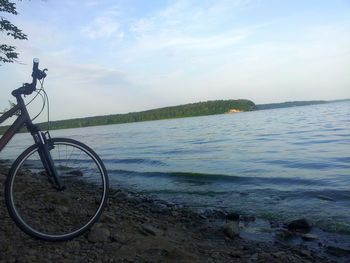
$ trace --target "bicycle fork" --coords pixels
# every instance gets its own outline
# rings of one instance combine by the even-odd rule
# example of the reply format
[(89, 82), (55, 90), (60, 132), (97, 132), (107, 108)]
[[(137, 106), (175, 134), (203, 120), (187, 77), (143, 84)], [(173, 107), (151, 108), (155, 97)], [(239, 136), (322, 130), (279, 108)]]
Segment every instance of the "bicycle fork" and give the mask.
[(54, 187), (55, 188), (59, 191), (61, 191), (65, 190), (65, 187), (60, 179), (53, 161), (51, 155), (50, 150), (54, 147), (52, 143), (51, 142), (51, 138), (49, 133), (48, 132), (44, 133), (45, 132), (38, 131), (34, 136), (35, 140), (38, 145), (39, 149), (38, 150), (41, 161), (50, 180)]

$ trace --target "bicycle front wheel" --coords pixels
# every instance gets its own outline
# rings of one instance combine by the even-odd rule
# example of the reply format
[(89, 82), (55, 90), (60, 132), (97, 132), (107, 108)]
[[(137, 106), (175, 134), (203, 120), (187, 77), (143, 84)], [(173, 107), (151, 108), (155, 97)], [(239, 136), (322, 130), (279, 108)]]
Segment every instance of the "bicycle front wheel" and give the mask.
[(10, 215), (19, 227), (28, 234), (36, 238), (53, 241), (69, 240), (83, 233), (93, 225), (99, 218), (106, 203), (108, 192), (108, 178), (106, 170), (101, 160), (91, 148), (77, 141), (71, 139), (57, 138), (51, 140), (50, 153), (58, 175), (64, 186), (64, 190), (57, 190), (52, 182), (52, 178), (47, 174), (40, 158), (38, 145), (34, 145), (25, 150), (17, 159), (12, 166), (6, 182), (5, 191), (6, 204)]

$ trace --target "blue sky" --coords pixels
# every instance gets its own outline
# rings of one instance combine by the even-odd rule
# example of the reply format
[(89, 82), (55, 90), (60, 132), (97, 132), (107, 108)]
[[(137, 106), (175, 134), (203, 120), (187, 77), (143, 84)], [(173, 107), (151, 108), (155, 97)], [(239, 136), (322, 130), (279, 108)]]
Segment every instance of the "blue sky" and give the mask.
[(22, 64), (8, 64), (0, 66), (0, 84), (2, 88), (0, 104), (6, 106), (12, 89), (29, 80), (32, 57), (39, 57), (43, 66), (49, 69), (45, 87), (50, 97), (52, 119), (60, 119), (137, 111), (160, 107), (208, 100), (245, 98), (253, 100), (256, 104), (294, 100), (335, 99), (350, 98), (350, 0), (293, 1), (289, 0), (204, 0), (200, 1), (182, 0), (166, 0), (160, 1), (132, 0), (40, 1), (17, 1), (18, 16), (5, 16), (28, 33), (28, 41), (9, 41), (17, 46)]

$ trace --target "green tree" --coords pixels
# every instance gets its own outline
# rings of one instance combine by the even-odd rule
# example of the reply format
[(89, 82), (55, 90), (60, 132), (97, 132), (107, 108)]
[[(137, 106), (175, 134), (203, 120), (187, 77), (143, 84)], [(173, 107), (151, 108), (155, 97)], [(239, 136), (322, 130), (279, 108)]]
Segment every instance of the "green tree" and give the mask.
[[(16, 4), (11, 2), (7, 0), (0, 0), (0, 33), (8, 36), (14, 39), (25, 40), (27, 39), (27, 35), (22, 32), (22, 30), (17, 27), (4, 17), (1, 14), (6, 13), (13, 15), (17, 15), (18, 14), (16, 10)], [(0, 63), (13, 63), (18, 58), (18, 54), (16, 51), (16, 47), (11, 45), (6, 44), (1, 41), (0, 44)]]

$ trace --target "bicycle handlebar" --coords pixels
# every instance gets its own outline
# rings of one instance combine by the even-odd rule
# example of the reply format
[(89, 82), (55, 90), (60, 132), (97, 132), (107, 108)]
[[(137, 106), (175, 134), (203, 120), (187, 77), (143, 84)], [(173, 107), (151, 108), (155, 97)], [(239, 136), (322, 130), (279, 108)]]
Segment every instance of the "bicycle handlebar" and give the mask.
[(37, 79), (38, 80), (40, 80), (46, 77), (46, 73), (44, 72), (48, 69), (40, 70), (39, 67), (39, 60), (38, 58), (34, 58), (33, 61), (33, 70), (31, 75), (33, 79), (32, 82), (33, 83), (24, 83), (23, 86), (17, 89), (12, 92), (12, 95), (16, 97), (16, 96), (23, 95), (29, 95), (36, 90)]
[(33, 72), (37, 70), (38, 70), (39, 60), (38, 58), (34, 58), (33, 61)]

